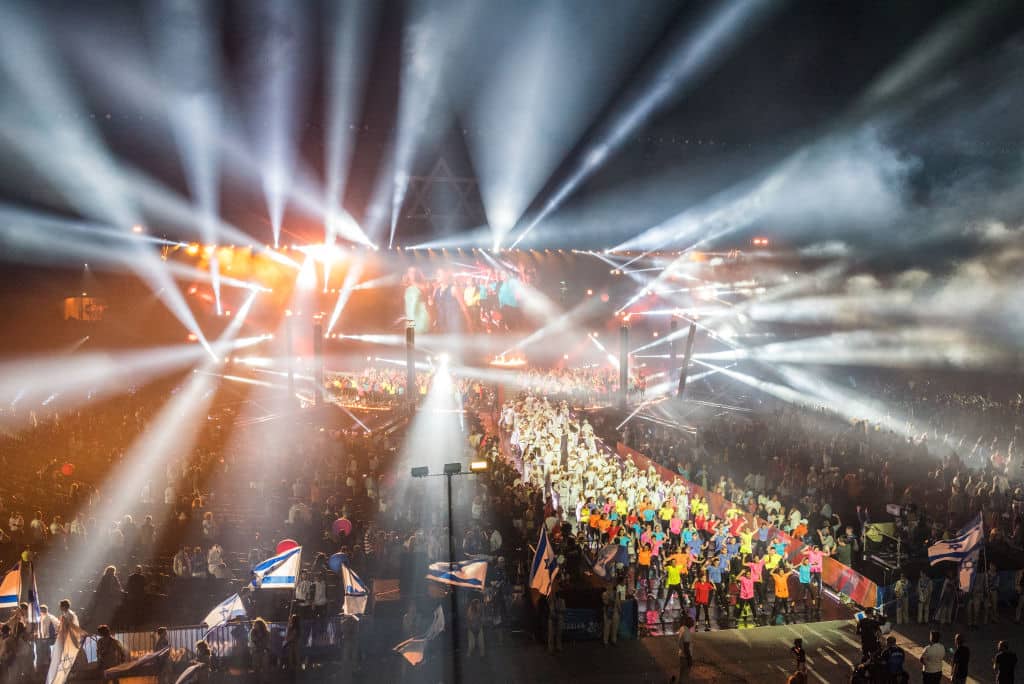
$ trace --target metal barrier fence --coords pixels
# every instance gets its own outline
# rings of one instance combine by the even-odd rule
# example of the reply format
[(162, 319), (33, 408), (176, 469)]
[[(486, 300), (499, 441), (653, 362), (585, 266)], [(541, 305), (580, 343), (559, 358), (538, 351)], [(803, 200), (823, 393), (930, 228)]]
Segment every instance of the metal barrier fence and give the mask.
[[(202, 626), (169, 627), (166, 632), (171, 649), (185, 651), (190, 659), (194, 654), (195, 644), (205, 638), (214, 654), (222, 656), (247, 652), (249, 631), (252, 625), (252, 621), (238, 621), (220, 626), (208, 631)], [(342, 642), (342, 622), (345, 616), (333, 617), (301, 620), (299, 645), (301, 655), (308, 656), (339, 648)], [(154, 630), (137, 632), (117, 632), (112, 635), (122, 643), (133, 660), (153, 651), (157, 636)], [(281, 656), (287, 627), (286, 622), (270, 622), (269, 626), (271, 635), (270, 641), (272, 655)], [(96, 662), (96, 636), (90, 636), (83, 642), (83, 650), (88, 662)]]

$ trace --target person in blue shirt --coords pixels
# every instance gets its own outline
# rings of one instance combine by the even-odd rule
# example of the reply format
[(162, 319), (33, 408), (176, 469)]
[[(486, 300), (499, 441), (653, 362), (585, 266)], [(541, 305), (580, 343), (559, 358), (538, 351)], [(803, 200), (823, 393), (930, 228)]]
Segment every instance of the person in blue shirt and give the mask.
[(777, 553), (781, 556), (785, 557), (786, 553), (786, 549), (789, 543), (780, 537), (773, 542), (772, 545), (775, 549)]
[(688, 521), (681, 532), (681, 536), (684, 544), (688, 546), (692, 537), (694, 536), (694, 531), (689, 522)]
[(810, 617), (811, 608), (814, 603), (810, 567), (809, 560), (805, 557), (797, 567), (799, 583), (802, 600), (804, 601), (805, 613), (808, 620)]
[(758, 529), (757, 535), (758, 543), (758, 554), (762, 555), (767, 551), (767, 546), (770, 536), (770, 527), (766, 522), (762, 522)]
[(725, 627), (728, 623), (729, 617), (728, 613), (729, 611), (727, 597), (726, 574), (719, 556), (712, 558), (710, 563), (707, 567), (707, 572), (708, 580), (714, 585), (714, 589), (717, 606), (717, 615), (716, 619), (721, 627)]
[(730, 556), (735, 556), (739, 551), (739, 544), (735, 537), (730, 537), (728, 543), (727, 541), (726, 547)]
[(656, 512), (653, 508), (649, 508), (643, 511), (643, 516), (645, 523), (652, 523), (654, 519)]
[(702, 538), (698, 535), (693, 535), (687, 545), (693, 555), (697, 556), (701, 555), (702, 548), (704, 543)]

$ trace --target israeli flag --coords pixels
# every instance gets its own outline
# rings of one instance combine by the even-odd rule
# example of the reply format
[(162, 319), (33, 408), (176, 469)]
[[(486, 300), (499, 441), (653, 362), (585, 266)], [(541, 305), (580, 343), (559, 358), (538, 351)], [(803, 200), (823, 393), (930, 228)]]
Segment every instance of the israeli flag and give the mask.
[(0, 609), (7, 608), (15, 608), (18, 606), (21, 593), (21, 572), (20, 563), (18, 563), (5, 575), (0, 586)]
[(982, 517), (980, 512), (972, 523), (960, 531), (958, 535), (952, 539), (940, 541), (928, 547), (928, 553), (930, 565), (935, 565), (941, 562), (948, 561), (964, 562), (983, 542), (983, 526)]
[(342, 565), (341, 572), (341, 579), (344, 590), (343, 599), (343, 609), (346, 615), (361, 615), (365, 613), (368, 596), (368, 591), (364, 583), (358, 575), (349, 569), (347, 565)]
[(542, 525), (540, 535), (531, 569), (530, 580), (530, 587), (536, 589), (543, 595), (549, 595), (552, 590), (554, 581), (558, 574), (559, 570), (556, 557), (548, 539), (546, 527)]
[(260, 563), (251, 570), (251, 585), (255, 590), (262, 587), (273, 588), (286, 588), (295, 589), (296, 579), (299, 573), (302, 547), (299, 546), (272, 557)]
[(444, 562), (432, 563), (429, 567), (426, 579), (444, 584), (480, 590), (484, 590), (488, 563), (483, 561), (466, 561), (464, 562)]
[(981, 548), (977, 548), (961, 561), (958, 574), (959, 578), (959, 583), (961, 591), (968, 592), (971, 590), (976, 574), (978, 560)]
[(237, 617), (245, 618), (247, 614), (245, 607), (240, 596), (236, 593), (218, 605), (205, 617), (203, 621), (207, 626), (207, 633)]
[(29, 622), (33, 624), (39, 625), (41, 621), (41, 615), (40, 604), (33, 564), (32, 569), (32, 586), (28, 594), (29, 612)]

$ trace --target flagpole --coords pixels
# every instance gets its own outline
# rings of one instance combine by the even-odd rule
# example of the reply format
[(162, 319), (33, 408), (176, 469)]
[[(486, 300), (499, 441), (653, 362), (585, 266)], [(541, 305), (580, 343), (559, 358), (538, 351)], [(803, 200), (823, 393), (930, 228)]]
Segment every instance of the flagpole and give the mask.
[[(989, 569), (984, 530), (984, 510), (982, 507), (981, 514), (982, 519), (981, 522), (982, 535), (981, 546), (981, 554), (984, 558), (985, 574), (985, 601), (988, 601), (990, 597), (989, 574)], [(998, 600), (993, 607), (994, 617), (998, 619)], [(975, 568), (975, 572), (977, 572), (977, 568)]]

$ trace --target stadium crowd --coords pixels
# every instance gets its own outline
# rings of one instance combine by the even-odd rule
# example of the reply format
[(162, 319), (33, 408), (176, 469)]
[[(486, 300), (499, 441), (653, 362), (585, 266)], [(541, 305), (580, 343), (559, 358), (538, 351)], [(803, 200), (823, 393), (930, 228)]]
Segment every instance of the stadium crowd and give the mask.
[[(597, 435), (608, 432), (614, 417), (578, 411), (606, 372), (528, 370), (513, 385), (529, 388), (501, 407), (496, 426), (486, 419), (493, 404), (492, 389), (472, 382), (460, 387), (464, 401), (486, 420), (469, 413), (467, 457), (486, 457), (492, 465), (488, 479), (462, 481), (453, 489), (457, 558), (489, 556), (496, 582), (464, 619), (480, 633), (480, 647), (521, 617), (515, 587), (522, 584), (531, 556), (528, 545), (543, 522), (562, 560), (560, 588), (549, 600), (551, 649), (558, 646), (560, 591), (602, 576), (613, 581), (603, 595), (605, 640), (615, 641), (622, 602), (636, 600), (644, 623), (694, 619), (706, 628), (815, 619), (821, 606), (821, 562), (826, 555), (856, 567), (872, 521), (893, 501), (904, 504), (894, 520), (906, 554), (921, 556), (929, 541), (952, 533), (984, 503), (990, 548), (1020, 549), (1022, 505), (1016, 438), (1022, 405), (947, 398), (936, 401), (937, 411), (966, 406), (1010, 427), (994, 440), (979, 440), (962, 456), (934, 457), (928, 438), (912, 440), (873, 427), (785, 409), (711, 419), (694, 440), (632, 421), (625, 440), (681, 476), (670, 480), (616, 456)], [(325, 428), (315, 420), (282, 428), (244, 421), (238, 403), (215, 403), (193, 449), (163, 466), (134, 496), (122, 497), (108, 474), (125, 472), (124, 452), (155, 416), (167, 390), (154, 389), (75, 411), (31, 416), (31, 428), (0, 439), (0, 458), (11, 475), (0, 490), (4, 570), (18, 560), (33, 561), (43, 599), (69, 598), (85, 627), (145, 628), (198, 621), (195, 605), (212, 606), (248, 579), (248, 570), (283, 538), (295, 539), (306, 548), (303, 589), (289, 600), (309, 614), (339, 600), (337, 577), (325, 568), (328, 554), (341, 550), (364, 579), (399, 577), (403, 593), (416, 596), (424, 565), (448, 559), (447, 522), (431, 496), (412, 496), (395, 472), (404, 429)], [(918, 620), (948, 623), (960, 617), (975, 622), (999, 617), (988, 596), (959, 596), (949, 580), (928, 587), (928, 609)], [(717, 517), (689, 481), (726, 497), (735, 505)], [(412, 600), (403, 625), (407, 636), (420, 632), (430, 612)], [(903, 597), (925, 589), (903, 579), (891, 617), (904, 622)], [(808, 544), (807, 552), (791, 560), (779, 531)], [(931, 465), (928, 479), (913, 477), (923, 458)], [(337, 534), (334, 522), (348, 519), (351, 533)], [(949, 610), (959, 600), (969, 610)]]

